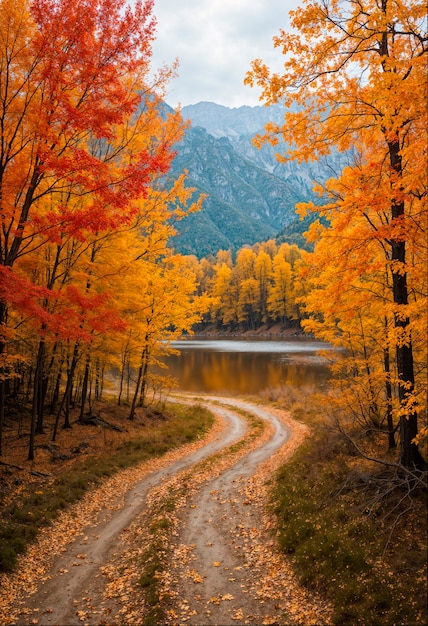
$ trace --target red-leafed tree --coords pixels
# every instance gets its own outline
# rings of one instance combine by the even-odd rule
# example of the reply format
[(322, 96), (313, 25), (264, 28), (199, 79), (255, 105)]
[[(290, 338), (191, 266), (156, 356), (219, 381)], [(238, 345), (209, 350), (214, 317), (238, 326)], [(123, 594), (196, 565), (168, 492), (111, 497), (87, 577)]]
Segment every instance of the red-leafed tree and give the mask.
[[(156, 137), (152, 131), (157, 99), (148, 89), (148, 75), (156, 22), (152, 16), (153, 0), (139, 1), (131, 8), (122, 0), (78, 0), (72, 3), (61, 0), (1, 0), (0, 5), (0, 170), (0, 433), (3, 419), (6, 383), (13, 376), (16, 359), (10, 343), (14, 331), (8, 324), (8, 311), (11, 306), (23, 315), (35, 318), (42, 337), (51, 320), (50, 298), (55, 298), (54, 281), (33, 285), (31, 273), (22, 273), (19, 267), (22, 260), (46, 245), (71, 240), (81, 241), (100, 232), (114, 230), (130, 222), (154, 177), (166, 172), (172, 157), (171, 147), (178, 137), (160, 132)], [(167, 77), (169, 69), (160, 72), (160, 86)], [(16, 292), (17, 284), (26, 297), (18, 298)], [(66, 335), (66, 325), (61, 327)]]

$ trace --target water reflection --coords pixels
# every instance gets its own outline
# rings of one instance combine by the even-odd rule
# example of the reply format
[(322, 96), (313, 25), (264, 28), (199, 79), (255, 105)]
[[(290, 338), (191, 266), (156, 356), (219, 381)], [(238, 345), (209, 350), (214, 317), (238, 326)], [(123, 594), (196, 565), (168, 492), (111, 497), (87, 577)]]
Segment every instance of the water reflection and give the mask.
[(233, 340), (190, 340), (174, 344), (180, 351), (180, 356), (170, 356), (167, 360), (170, 375), (178, 380), (179, 388), (189, 391), (200, 392), (216, 392), (244, 394), (256, 394), (266, 389), (289, 385), (295, 387), (310, 385), (320, 386), (328, 380), (328, 369), (325, 361), (317, 352), (323, 349), (331, 349), (329, 345), (301, 338), (291, 340), (283, 341)]

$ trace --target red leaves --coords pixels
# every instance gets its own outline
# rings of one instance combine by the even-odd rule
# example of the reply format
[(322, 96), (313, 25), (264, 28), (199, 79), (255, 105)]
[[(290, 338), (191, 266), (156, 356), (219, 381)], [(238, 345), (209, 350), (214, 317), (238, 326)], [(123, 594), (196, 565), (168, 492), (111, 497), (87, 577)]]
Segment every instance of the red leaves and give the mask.
[[(110, 297), (96, 292), (109, 287), (90, 285), (92, 251), (99, 251), (99, 242), (134, 221), (155, 178), (167, 171), (172, 157), (171, 144), (178, 139), (180, 123), (175, 115), (164, 121), (157, 109), (157, 97), (149, 92), (146, 82), (154, 37), (153, 0), (137, 1), (132, 8), (123, 0), (35, 0), (22, 8), (31, 10), (22, 23), (14, 18), (18, 6), (8, 6), (0, 33), (6, 47), (0, 52), (2, 101), (0, 143), (10, 148), (1, 164), (0, 196), (3, 200), (0, 238), (1, 262), (11, 267), (1, 266), (0, 297), (9, 309), (9, 322), (13, 326), (27, 320), (41, 332), (65, 339), (81, 338), (90, 341), (93, 334), (124, 326), (113, 311)], [(19, 52), (12, 44), (22, 39)], [(141, 93), (147, 94), (143, 107)]]
[(12, 308), (35, 327), (40, 336), (61, 339), (91, 341), (94, 335), (111, 331), (122, 330), (125, 326), (119, 315), (111, 305), (111, 299), (106, 293), (94, 294), (82, 293), (76, 286), (69, 286), (63, 291), (55, 291), (33, 284), (24, 276), (11, 269), (0, 265), (0, 299)]
[(40, 323), (45, 323), (49, 316), (46, 309), (45, 302), (50, 300), (53, 294), (47, 288), (33, 284), (24, 276), (18, 274), (12, 270), (12, 268), (0, 265), (0, 300), (19, 311), (27, 316), (37, 318)]
[(53, 115), (62, 133), (71, 128), (78, 131), (90, 130), (98, 137), (113, 137), (112, 125), (121, 123), (125, 116), (135, 111), (139, 101), (135, 91), (129, 92), (122, 78), (133, 72), (143, 76), (147, 73), (152, 41), (154, 37), (154, 23), (150, 16), (153, 2), (146, 2), (143, 8), (141, 3), (137, 3), (133, 12), (129, 7), (124, 11), (124, 0), (79, 0), (72, 3), (61, 0), (35, 0), (32, 4), (32, 12), (38, 27), (38, 34), (34, 41), (35, 53), (43, 59), (39, 70), (45, 85), (45, 94), (49, 103), (46, 114)]

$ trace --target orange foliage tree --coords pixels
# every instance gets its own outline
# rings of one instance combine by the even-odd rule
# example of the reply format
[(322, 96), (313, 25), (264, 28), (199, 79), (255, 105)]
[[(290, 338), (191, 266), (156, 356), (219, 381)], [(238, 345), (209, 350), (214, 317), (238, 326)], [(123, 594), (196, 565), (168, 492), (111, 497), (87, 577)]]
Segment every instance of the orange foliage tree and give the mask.
[(71, 3), (64, 0), (0, 0), (0, 332), (0, 446), (6, 394), (11, 397), (26, 369), (34, 386), (29, 458), (33, 458), (35, 430), (43, 431), (43, 407), (48, 384), (55, 399), (62, 374), (66, 373), (66, 387), (56, 415), (65, 412), (65, 426), (69, 425), (67, 408), (71, 400), (77, 369), (83, 372), (83, 388), (93, 349), (97, 363), (101, 363), (105, 333), (121, 332), (126, 326), (121, 307), (116, 305), (114, 280), (124, 274), (133, 260), (125, 244), (123, 257), (117, 261), (111, 257), (118, 234), (139, 232), (145, 242), (142, 257), (150, 250), (151, 258), (161, 261), (167, 239), (173, 229), (165, 225), (169, 219), (181, 219), (187, 213), (183, 179), (178, 184), (181, 190), (170, 202), (156, 200), (154, 190), (166, 174), (174, 154), (172, 147), (182, 137), (183, 125), (179, 113), (166, 114), (160, 101), (163, 89), (174, 68), (161, 68), (156, 79), (156, 93), (150, 86), (149, 74), (152, 42), (155, 32), (152, 0), (138, 1), (131, 7), (123, 0), (77, 0)]
[[(317, 284), (317, 297), (308, 301), (310, 315), (325, 314), (311, 326), (322, 331), (323, 325), (333, 321), (336, 301), (343, 304), (345, 292), (349, 298), (347, 316), (352, 318), (359, 305), (358, 293), (372, 299), (372, 306), (360, 309), (371, 318), (377, 315), (386, 320), (388, 340), (383, 323), (371, 327), (377, 342), (389, 348), (389, 354), (394, 355), (398, 404), (394, 413), (399, 422), (401, 465), (411, 468), (426, 466), (419, 449), (418, 409), (423, 377), (416, 380), (414, 347), (424, 329), (426, 302), (419, 265), (426, 263), (426, 188), (427, 130), (426, 126), (427, 60), (426, 5), (418, 0), (339, 2), (335, 0), (315, 0), (291, 12), (291, 31), (281, 30), (274, 43), (284, 55), (284, 71), (280, 74), (272, 73), (262, 61), (255, 60), (245, 82), (262, 87), (261, 98), (268, 104), (283, 101), (286, 105), (297, 104), (285, 117), (283, 125), (269, 124), (264, 138), (275, 143), (279, 134), (290, 147), (283, 159), (311, 160), (329, 154), (332, 149), (347, 152), (350, 164), (337, 181), (330, 181), (326, 190), (330, 197), (321, 212), (330, 222), (329, 228), (317, 230), (321, 248), (315, 250), (315, 259), (321, 260), (324, 277)], [(336, 340), (343, 336), (343, 329), (336, 328)], [(344, 310), (339, 303), (338, 316), (343, 318)], [(375, 313), (374, 300), (383, 305)], [(356, 333), (358, 324), (355, 316), (352, 334)], [(327, 273), (332, 277), (332, 288), (327, 283)], [(308, 204), (303, 210), (315, 208)]]

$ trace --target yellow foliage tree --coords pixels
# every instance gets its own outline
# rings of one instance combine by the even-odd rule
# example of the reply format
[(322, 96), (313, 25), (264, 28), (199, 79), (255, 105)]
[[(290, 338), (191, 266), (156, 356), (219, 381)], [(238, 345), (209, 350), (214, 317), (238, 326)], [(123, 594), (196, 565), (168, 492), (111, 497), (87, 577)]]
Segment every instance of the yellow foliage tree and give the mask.
[[(400, 464), (410, 468), (426, 466), (418, 446), (418, 416), (416, 400), (413, 331), (420, 332), (422, 326), (409, 295), (413, 288), (413, 273), (418, 263), (425, 259), (422, 233), (426, 231), (426, 170), (427, 140), (426, 115), (427, 71), (426, 4), (417, 0), (403, 2), (366, 0), (357, 3), (322, 0), (304, 3), (302, 7), (290, 13), (292, 32), (281, 31), (274, 41), (285, 57), (283, 74), (272, 74), (260, 60), (254, 61), (246, 83), (260, 86), (265, 103), (284, 101), (286, 105), (297, 104), (285, 117), (284, 125), (268, 124), (265, 138), (276, 144), (279, 134), (291, 148), (280, 158), (303, 160), (316, 159), (334, 150), (347, 151), (352, 163), (339, 180), (330, 182), (327, 189), (332, 199), (321, 213), (330, 218), (331, 228), (318, 233), (326, 240), (339, 236), (347, 243), (361, 278), (376, 266), (376, 277), (383, 281), (377, 291), (382, 294), (389, 287), (389, 315), (393, 320), (394, 331), (391, 338), (397, 370), (400, 430)], [(351, 262), (343, 268), (344, 278), (335, 277), (336, 295), (325, 294), (335, 299), (354, 281), (354, 267)], [(332, 246), (330, 264), (338, 264), (341, 259), (335, 252), (346, 255), (346, 248)], [(381, 249), (368, 253), (368, 244), (375, 240)], [(377, 266), (382, 261), (383, 271)]]

